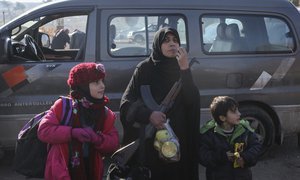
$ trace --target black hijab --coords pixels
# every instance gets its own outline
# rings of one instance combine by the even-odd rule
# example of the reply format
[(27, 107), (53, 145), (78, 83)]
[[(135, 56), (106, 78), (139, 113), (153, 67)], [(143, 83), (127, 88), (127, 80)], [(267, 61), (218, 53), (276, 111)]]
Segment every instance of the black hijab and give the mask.
[(172, 58), (169, 58), (163, 55), (161, 48), (162, 45), (165, 40), (166, 36), (170, 33), (174, 35), (178, 40), (180, 46), (180, 39), (178, 33), (175, 29), (169, 27), (165, 27), (156, 32), (153, 43), (153, 51), (149, 59), (150, 62), (154, 64), (153, 69), (151, 77), (151, 90), (153, 94), (154, 99), (158, 102), (161, 102), (166, 95), (169, 91), (175, 82), (179, 79), (180, 75), (180, 70), (176, 57)]
[(180, 38), (178, 33), (175, 29), (168, 27), (164, 27), (166, 28), (161, 28), (161, 29), (157, 31), (154, 37), (153, 46), (152, 45), (153, 51), (151, 55), (152, 59), (155, 63), (161, 62), (167, 59), (176, 59), (174, 58), (168, 58), (162, 54), (161, 46), (165, 39), (168, 33), (174, 34), (173, 35), (178, 39), (179, 45), (180, 47)]

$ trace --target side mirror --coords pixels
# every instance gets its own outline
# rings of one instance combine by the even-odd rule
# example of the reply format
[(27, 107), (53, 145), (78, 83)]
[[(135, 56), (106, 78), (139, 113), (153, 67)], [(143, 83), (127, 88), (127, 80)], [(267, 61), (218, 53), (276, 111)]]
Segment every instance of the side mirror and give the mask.
[(49, 35), (45, 33), (41, 33), (40, 36), (40, 40), (42, 47), (46, 47), (49, 48), (50, 46), (50, 39)]

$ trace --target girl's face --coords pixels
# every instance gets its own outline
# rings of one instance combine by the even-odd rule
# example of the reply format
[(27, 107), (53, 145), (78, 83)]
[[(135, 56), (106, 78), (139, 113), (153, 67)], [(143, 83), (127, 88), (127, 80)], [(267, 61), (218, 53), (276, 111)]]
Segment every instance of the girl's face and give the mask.
[(102, 99), (104, 95), (105, 87), (103, 80), (104, 79), (100, 79), (100, 80), (93, 82), (89, 83), (90, 94), (93, 98), (98, 99)]
[(175, 58), (178, 52), (179, 47), (179, 43), (177, 38), (171, 33), (167, 33), (167, 34), (161, 46), (162, 54), (168, 58)]

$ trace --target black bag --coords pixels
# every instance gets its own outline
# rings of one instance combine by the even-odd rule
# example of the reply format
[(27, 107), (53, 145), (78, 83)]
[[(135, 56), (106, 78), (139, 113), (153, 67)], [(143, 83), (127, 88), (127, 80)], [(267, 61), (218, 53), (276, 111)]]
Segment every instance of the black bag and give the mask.
[[(145, 153), (144, 149), (145, 145), (144, 146), (145, 138), (145, 128), (144, 126), (140, 128), (140, 138), (123, 147), (117, 150), (110, 158), (111, 162), (107, 172), (107, 179), (105, 180), (118, 180), (122, 179), (129, 180), (150, 180), (151, 178), (151, 170), (143, 165), (144, 163), (144, 159)], [(139, 162), (138, 164), (134, 164), (130, 162), (133, 158), (138, 158)], [(133, 156), (138, 156), (139, 157), (135, 157)]]
[[(38, 139), (37, 135), (37, 131), (39, 124), (43, 117), (47, 114), (49, 110), (47, 110), (33, 117), (22, 129), (19, 133), (18, 136), (15, 149), (15, 153), (13, 165), (13, 169), (17, 172), (28, 177), (39, 178), (43, 178), (44, 174), (49, 144), (43, 142)], [(72, 100), (66, 97), (61, 97), (63, 104), (63, 108), (61, 124), (68, 125), (72, 112)]]
[(109, 179), (111, 180), (128, 177), (128, 176), (130, 172), (130, 167), (128, 164), (128, 162), (132, 157), (138, 148), (139, 144), (139, 140), (136, 140), (125, 146), (117, 150), (110, 158), (111, 162), (109, 167), (108, 168), (108, 176), (107, 180)]
[[(106, 180), (150, 180), (151, 178), (151, 170), (146, 167), (142, 166), (131, 166), (133, 167), (126, 166), (125, 169), (118, 169), (117, 166), (112, 166), (112, 164), (109, 168), (109, 173)], [(117, 168), (114, 168), (115, 167)]]

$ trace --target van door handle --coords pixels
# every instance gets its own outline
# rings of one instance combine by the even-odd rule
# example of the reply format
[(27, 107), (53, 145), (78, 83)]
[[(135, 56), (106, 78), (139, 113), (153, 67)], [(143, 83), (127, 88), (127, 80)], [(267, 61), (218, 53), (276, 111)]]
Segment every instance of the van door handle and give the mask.
[(194, 58), (191, 58), (189, 65), (189, 67), (193, 67), (191, 66), (195, 63), (200, 64), (196, 57), (192, 57)]

